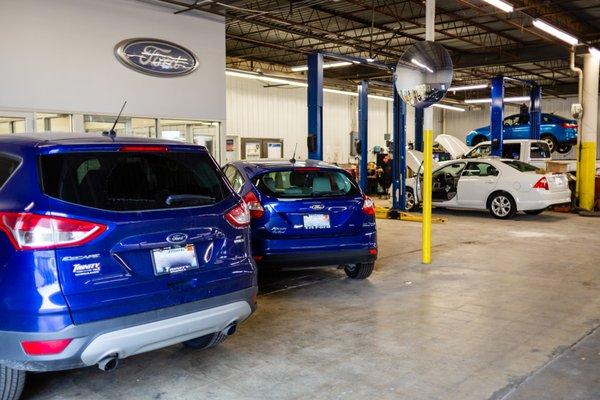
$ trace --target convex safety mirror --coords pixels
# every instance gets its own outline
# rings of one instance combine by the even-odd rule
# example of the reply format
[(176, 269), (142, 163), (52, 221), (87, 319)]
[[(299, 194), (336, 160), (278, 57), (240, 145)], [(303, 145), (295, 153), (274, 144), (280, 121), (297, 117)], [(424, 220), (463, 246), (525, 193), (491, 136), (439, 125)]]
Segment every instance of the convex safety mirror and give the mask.
[(395, 84), (400, 97), (408, 104), (417, 108), (426, 108), (439, 101), (444, 97), (450, 86), (453, 78), (453, 64), (450, 55), (442, 45), (431, 41), (423, 41), (416, 43), (406, 50), (397, 64), (395, 76)]

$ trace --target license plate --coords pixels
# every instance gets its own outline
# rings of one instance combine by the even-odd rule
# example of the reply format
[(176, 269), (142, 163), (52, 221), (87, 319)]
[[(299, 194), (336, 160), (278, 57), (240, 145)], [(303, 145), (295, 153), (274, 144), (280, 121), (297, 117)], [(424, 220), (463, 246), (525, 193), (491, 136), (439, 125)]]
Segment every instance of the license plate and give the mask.
[(328, 214), (310, 214), (308, 215), (304, 215), (303, 217), (304, 229), (325, 229), (330, 228), (330, 220)]
[(171, 247), (152, 250), (152, 256), (155, 273), (156, 275), (175, 274), (199, 268), (194, 245), (190, 244), (182, 247)]

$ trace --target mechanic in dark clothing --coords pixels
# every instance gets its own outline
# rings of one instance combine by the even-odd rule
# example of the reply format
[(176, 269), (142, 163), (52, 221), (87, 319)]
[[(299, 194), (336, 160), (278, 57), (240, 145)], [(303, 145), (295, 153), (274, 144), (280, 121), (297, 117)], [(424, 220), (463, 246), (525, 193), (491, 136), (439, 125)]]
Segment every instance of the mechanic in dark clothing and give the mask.
[(381, 171), (379, 179), (379, 183), (382, 188), (384, 193), (384, 197), (387, 198), (388, 194), (389, 187), (391, 186), (392, 180), (392, 163), (391, 159), (389, 155), (385, 155), (382, 160), (381, 167), (380, 165)]

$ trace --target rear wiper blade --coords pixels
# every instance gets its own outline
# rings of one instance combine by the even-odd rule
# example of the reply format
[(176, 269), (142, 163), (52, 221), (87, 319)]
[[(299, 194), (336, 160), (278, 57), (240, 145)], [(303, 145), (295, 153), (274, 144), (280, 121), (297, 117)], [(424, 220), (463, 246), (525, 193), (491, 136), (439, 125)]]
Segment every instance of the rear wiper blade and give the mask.
[(171, 195), (166, 198), (165, 203), (168, 205), (173, 205), (179, 203), (183, 203), (190, 202), (204, 204), (211, 204), (215, 202), (215, 198), (210, 196), (187, 194), (182, 194), (180, 195)]

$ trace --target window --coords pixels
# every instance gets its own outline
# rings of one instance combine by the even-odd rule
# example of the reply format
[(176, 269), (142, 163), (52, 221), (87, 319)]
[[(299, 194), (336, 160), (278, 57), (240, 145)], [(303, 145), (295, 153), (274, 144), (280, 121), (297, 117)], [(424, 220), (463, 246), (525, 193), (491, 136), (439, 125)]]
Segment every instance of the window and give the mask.
[(550, 150), (548, 144), (544, 142), (533, 142), (531, 143), (530, 152), (530, 159), (545, 158), (550, 158), (551, 156)]
[(336, 197), (335, 196), (355, 195), (359, 193), (358, 187), (344, 172), (338, 171), (304, 168), (298, 168), (296, 169), (270, 172), (263, 175), (258, 179), (257, 186), (260, 191), (272, 197), (284, 198)]
[(503, 158), (514, 159), (520, 159), (521, 151), (521, 144), (519, 143), (504, 143), (503, 146), (502, 152), (502, 156)]
[(72, 116), (68, 114), (36, 113), (36, 132), (72, 132)]
[(466, 167), (462, 174), (462, 176), (470, 177), (475, 176), (496, 176), (500, 173), (495, 167), (488, 163), (480, 162), (469, 162)]
[(20, 163), (19, 161), (13, 158), (1, 155), (0, 156), (0, 187), (1, 189), (17, 169)]
[(489, 156), (491, 152), (491, 145), (487, 144), (483, 144), (485, 145), (479, 145), (474, 148), (467, 154), (466, 158), (484, 158), (489, 157)]
[(4, 117), (0, 116), (0, 134), (4, 134), (23, 133), (25, 132), (25, 118), (17, 117)]
[(505, 127), (510, 127), (518, 125), (519, 115), (513, 115), (515, 116), (511, 116), (504, 119), (504, 123), (503, 123)]
[[(85, 132), (100, 132), (109, 131), (112, 127), (117, 117), (116, 115), (112, 116), (100, 115), (84, 115), (84, 128)], [(126, 124), (130, 123), (130, 118), (128, 117), (121, 116), (118, 122), (115, 126), (114, 131), (119, 135), (125, 135), (128, 133)]]
[(238, 193), (240, 193), (244, 183), (244, 179), (236, 168), (230, 165), (225, 168), (224, 172), (228, 180), (232, 186), (234, 190)]
[(166, 139), (182, 141), (199, 145), (206, 147), (209, 152), (214, 155), (216, 150), (216, 139), (219, 133), (219, 122), (186, 120), (180, 120), (160, 119), (161, 137)]
[(510, 166), (513, 168), (518, 170), (522, 172), (533, 172), (538, 170), (538, 168), (534, 166), (521, 161), (513, 160), (509, 161), (503, 161), (505, 164)]
[(171, 152), (167, 153), (148, 153), (90, 152), (88, 153), (67, 153), (42, 156), (41, 169), (44, 192), (50, 196), (68, 202), (96, 208), (117, 211), (136, 211), (198, 206), (217, 203), (226, 197), (229, 193), (215, 166), (206, 153)]
[(462, 172), (465, 167), (466, 163), (460, 162), (462, 163), (454, 163), (442, 168), (434, 173), (434, 176), (436, 176), (444, 174), (449, 174), (453, 176), (454, 177), (458, 177)]

